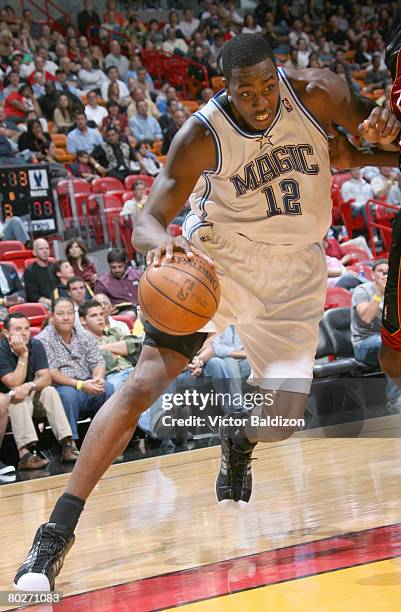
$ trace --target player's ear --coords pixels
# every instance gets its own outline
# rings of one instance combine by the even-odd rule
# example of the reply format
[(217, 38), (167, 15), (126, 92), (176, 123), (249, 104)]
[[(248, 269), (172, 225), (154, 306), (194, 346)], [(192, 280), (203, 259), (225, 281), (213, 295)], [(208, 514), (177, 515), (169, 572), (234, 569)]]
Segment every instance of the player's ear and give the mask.
[(227, 79), (224, 77), (222, 77), (222, 83), (223, 87), (226, 91), (227, 94), (230, 95), (229, 86)]

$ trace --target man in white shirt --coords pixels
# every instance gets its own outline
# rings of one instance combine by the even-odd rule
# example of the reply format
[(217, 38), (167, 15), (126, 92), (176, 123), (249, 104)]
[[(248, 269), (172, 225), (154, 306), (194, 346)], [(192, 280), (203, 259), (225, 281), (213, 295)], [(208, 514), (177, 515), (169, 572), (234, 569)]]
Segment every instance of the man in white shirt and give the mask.
[(183, 34), (186, 39), (190, 39), (194, 31), (198, 28), (199, 24), (199, 20), (193, 17), (192, 8), (185, 8), (183, 12), (183, 20), (179, 24), (179, 28)]
[(85, 107), (85, 113), (88, 121), (93, 121), (96, 123), (97, 127), (101, 128), (104, 118), (108, 116), (108, 113), (105, 107), (98, 104), (98, 96), (96, 91), (92, 89), (87, 95), (87, 99), (88, 103)]
[(387, 199), (388, 194), (393, 184), (394, 174), (394, 168), (386, 167), (380, 167), (380, 174), (379, 174), (371, 180), (371, 186), (374, 192), (374, 197)]
[(121, 48), (119, 42), (113, 39), (110, 44), (110, 53), (106, 56), (105, 61), (105, 67), (108, 68), (112, 66), (116, 67), (118, 71), (120, 79), (123, 79), (129, 67), (129, 61), (127, 57), (121, 54)]
[(106, 72), (107, 77), (107, 81), (103, 82), (101, 86), (101, 92), (102, 98), (106, 103), (108, 100), (108, 91), (109, 85), (113, 82), (117, 82), (119, 87), (119, 101), (120, 103), (129, 96), (129, 91), (126, 84), (118, 78), (119, 76), (118, 69), (114, 66), (110, 66)]
[(82, 86), (82, 91), (85, 93), (95, 88), (100, 88), (103, 83), (109, 81), (103, 71), (98, 68), (94, 68), (92, 61), (89, 57), (84, 57), (82, 60), (82, 69), (78, 71), (78, 76), (81, 82)]
[(183, 39), (177, 39), (175, 29), (171, 27), (167, 31), (167, 40), (163, 43), (162, 47), (164, 51), (173, 54), (178, 50), (183, 54), (186, 55), (188, 51), (188, 46)]
[(293, 23), (293, 27), (289, 34), (289, 42), (292, 47), (296, 47), (298, 42), (299, 38), (303, 38), (306, 42), (309, 48), (309, 36), (302, 29), (302, 21), (299, 19), (295, 19)]
[(341, 195), (344, 202), (354, 199), (355, 201), (351, 203), (352, 211), (352, 215), (355, 216), (362, 214), (367, 225), (367, 219), (366, 204), (368, 200), (374, 197), (374, 192), (372, 186), (362, 178), (362, 170), (359, 168), (350, 170), (352, 178), (348, 181), (344, 182), (341, 187)]

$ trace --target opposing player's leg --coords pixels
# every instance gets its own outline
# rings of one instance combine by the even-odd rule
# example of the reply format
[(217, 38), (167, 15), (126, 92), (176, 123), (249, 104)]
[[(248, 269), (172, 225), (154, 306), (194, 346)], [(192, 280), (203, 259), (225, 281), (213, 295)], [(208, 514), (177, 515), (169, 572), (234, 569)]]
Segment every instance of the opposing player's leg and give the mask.
[(146, 410), (161, 394), (171, 381), (175, 379), (200, 348), (206, 339), (206, 334), (198, 333), (180, 337), (161, 333), (148, 324), (145, 324), (146, 337), (143, 349), (133, 373), (123, 386), (106, 402), (95, 416), (87, 433), (78, 459), (67, 485), (65, 492), (58, 500), (48, 522), (39, 527), (29, 554), (15, 576), (14, 585), (17, 589), (30, 591), (41, 590), (45, 591), (54, 590), (56, 577), (61, 570), (65, 556), (75, 541), (74, 531), (87, 498), (103, 474), (117, 456), (125, 449), (133, 434), (140, 414)]
[(393, 229), (392, 238), (392, 243), (389, 256), (389, 267), (384, 300), (383, 314), (381, 335), (382, 337), (382, 345), (380, 351), (379, 358), (382, 369), (389, 377), (396, 380), (401, 378), (401, 266), (401, 210), (397, 215)]

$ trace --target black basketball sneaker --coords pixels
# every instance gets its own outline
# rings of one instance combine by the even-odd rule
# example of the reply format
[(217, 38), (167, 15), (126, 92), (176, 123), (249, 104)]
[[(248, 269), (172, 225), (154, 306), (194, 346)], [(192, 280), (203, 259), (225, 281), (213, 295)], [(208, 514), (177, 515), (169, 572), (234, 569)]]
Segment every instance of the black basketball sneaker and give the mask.
[(55, 587), (55, 579), (59, 573), (63, 565), (65, 556), (73, 545), (75, 538), (74, 534), (61, 526), (51, 523), (45, 523), (40, 526), (37, 531), (31, 548), (24, 562), (19, 569), (14, 579), (14, 588), (24, 591), (41, 591), (45, 592), (54, 591)]
[[(251, 468), (252, 452), (256, 444), (249, 442), (246, 438), (244, 432), (244, 425), (238, 426), (228, 424), (220, 426), (221, 452), (221, 464), (219, 473), (216, 482), (216, 495), (218, 502), (224, 505), (231, 501), (236, 502), (240, 505), (248, 503), (252, 492), (252, 473)], [(249, 416), (245, 414), (245, 419)]]

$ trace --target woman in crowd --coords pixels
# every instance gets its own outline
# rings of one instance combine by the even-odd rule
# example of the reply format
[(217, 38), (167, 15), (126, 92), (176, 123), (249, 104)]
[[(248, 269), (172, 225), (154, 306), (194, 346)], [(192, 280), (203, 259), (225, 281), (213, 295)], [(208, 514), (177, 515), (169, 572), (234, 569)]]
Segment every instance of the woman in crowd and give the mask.
[(87, 255), (87, 250), (85, 245), (81, 239), (72, 239), (67, 242), (65, 253), (66, 257), (73, 268), (75, 276), (83, 279), (93, 290), (97, 275), (95, 264)]
[(247, 13), (244, 18), (243, 26), (242, 29), (242, 33), (250, 33), (254, 34), (256, 33), (260, 33), (262, 30), (261, 26), (256, 23), (253, 13)]
[(55, 128), (58, 133), (62, 133), (66, 134), (73, 128), (74, 124), (73, 109), (73, 105), (71, 99), (65, 94), (61, 94), (58, 99), (56, 108), (54, 112), (54, 117), (53, 119)]
[(43, 157), (43, 147), (52, 140), (49, 134), (44, 132), (40, 122), (38, 119), (28, 120), (26, 132), (22, 133), (18, 140), (18, 147), (19, 151), (29, 150), (39, 158)]

